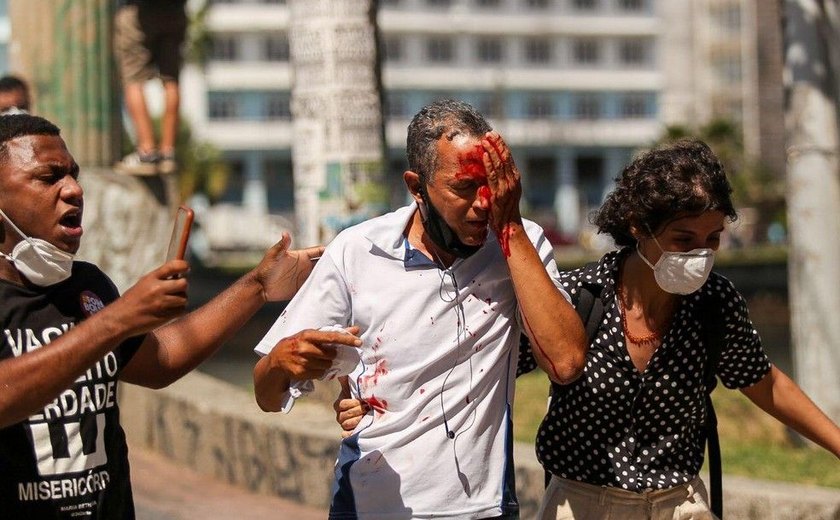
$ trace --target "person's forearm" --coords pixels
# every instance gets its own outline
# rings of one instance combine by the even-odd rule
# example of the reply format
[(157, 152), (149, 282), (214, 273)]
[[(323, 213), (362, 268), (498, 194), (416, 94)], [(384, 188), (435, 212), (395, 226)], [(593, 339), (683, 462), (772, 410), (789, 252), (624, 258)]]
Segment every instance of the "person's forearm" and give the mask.
[(262, 410), (268, 412), (277, 412), (282, 408), (284, 394), (288, 391), (290, 384), (290, 379), (286, 373), (278, 367), (272, 367), (271, 362), (270, 355), (266, 355), (257, 362), (254, 371), (254, 384), (256, 401)]
[(510, 253), (507, 260), (523, 321), (532, 344), (532, 350), (537, 362), (553, 381), (565, 385), (577, 378), (583, 370), (587, 346), (584, 330), (577, 313), (550, 279), (538, 254), (521, 224), (510, 225), (509, 239)]
[(109, 306), (75, 326), (49, 344), (20, 356), (0, 361), (0, 428), (16, 423), (35, 413), (53, 400), (63, 391), (70, 387), (77, 378), (129, 336), (127, 328), (122, 325)]
[(741, 391), (758, 406), (781, 422), (840, 458), (840, 427), (821, 411), (811, 399), (800, 389), (798, 385), (774, 365), (768, 374), (758, 383)]
[(175, 321), (160, 328), (153, 332), (160, 346), (153, 362), (160, 365), (153, 370), (141, 370), (145, 378), (154, 378), (143, 381), (133, 380), (129, 381), (156, 388), (164, 387), (188, 373), (218, 350), (220, 346), (234, 335), (265, 303), (262, 287), (251, 271), (206, 304)]

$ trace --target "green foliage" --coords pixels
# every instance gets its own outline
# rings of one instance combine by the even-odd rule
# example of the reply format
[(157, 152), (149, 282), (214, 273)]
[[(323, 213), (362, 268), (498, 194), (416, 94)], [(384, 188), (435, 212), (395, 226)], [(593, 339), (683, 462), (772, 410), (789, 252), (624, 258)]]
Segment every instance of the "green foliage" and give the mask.
[(759, 236), (763, 237), (767, 226), (774, 221), (784, 223), (784, 178), (772, 172), (758, 160), (747, 156), (744, 146), (740, 127), (732, 121), (725, 119), (716, 119), (698, 128), (675, 125), (667, 127), (657, 144), (664, 143), (687, 137), (699, 138), (708, 144), (719, 158), (724, 166), (733, 189), (733, 198), (736, 208), (757, 208), (759, 220), (756, 224)]
[(550, 387), (548, 377), (538, 369), (533, 372), (519, 377), (516, 382), (516, 395), (513, 408), (514, 436), (517, 441), (531, 444), (535, 442), (537, 430), (545, 414), (547, 407), (547, 398)]
[(181, 121), (176, 142), (176, 153), (179, 166), (178, 175), (178, 184), (181, 200), (185, 200), (194, 193), (204, 193), (212, 202), (218, 199), (225, 191), (230, 173), (229, 165), (224, 159), (220, 150), (210, 143), (198, 142), (193, 139), (191, 128), (185, 121)]
[(189, 22), (184, 49), (184, 55), (187, 62), (195, 64), (202, 67), (206, 64), (212, 43), (212, 37), (207, 25), (207, 16), (212, 3), (208, 0), (202, 0), (198, 8), (189, 12)]
[[(724, 473), (759, 479), (776, 480), (840, 488), (840, 462), (827, 451), (810, 446), (802, 446), (790, 437), (785, 427), (754, 405), (742, 393), (719, 387), (713, 395), (719, 423)], [(547, 377), (540, 370), (517, 378), (513, 420), (516, 441), (534, 444), (538, 427), (545, 414), (549, 387)]]

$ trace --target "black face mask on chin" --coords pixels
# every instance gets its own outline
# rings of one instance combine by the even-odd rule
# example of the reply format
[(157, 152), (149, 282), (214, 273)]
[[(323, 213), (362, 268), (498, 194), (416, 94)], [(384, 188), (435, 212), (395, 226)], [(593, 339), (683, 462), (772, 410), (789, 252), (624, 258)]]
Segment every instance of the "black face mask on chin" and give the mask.
[(474, 246), (470, 246), (463, 243), (431, 203), (425, 189), (421, 187), (419, 193), (423, 202), (420, 207), (421, 219), (424, 229), (431, 239), (434, 244), (446, 252), (460, 258), (467, 258), (479, 250), (482, 245)]

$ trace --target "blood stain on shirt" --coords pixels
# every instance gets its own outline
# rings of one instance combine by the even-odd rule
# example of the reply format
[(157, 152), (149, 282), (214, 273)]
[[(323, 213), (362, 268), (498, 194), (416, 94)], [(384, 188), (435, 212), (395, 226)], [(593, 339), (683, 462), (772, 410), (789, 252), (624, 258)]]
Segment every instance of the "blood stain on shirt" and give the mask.
[(365, 389), (377, 385), (379, 381), (379, 377), (388, 374), (389, 370), (388, 371), (386, 360), (380, 358), (376, 363), (372, 374), (362, 376), (359, 382), (360, 386)]
[(386, 400), (377, 398), (375, 395), (372, 395), (366, 399), (367, 404), (375, 411), (380, 413), (384, 413), (388, 411), (388, 404)]

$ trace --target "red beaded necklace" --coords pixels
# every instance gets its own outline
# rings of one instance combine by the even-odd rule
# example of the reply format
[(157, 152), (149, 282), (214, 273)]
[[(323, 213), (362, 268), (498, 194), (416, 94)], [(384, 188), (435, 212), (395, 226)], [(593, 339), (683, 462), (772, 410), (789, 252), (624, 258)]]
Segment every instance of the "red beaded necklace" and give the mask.
[[(628, 324), (626, 315), (627, 299), (622, 285), (620, 276), (618, 276), (616, 282), (616, 292), (618, 296), (618, 303), (623, 331), (629, 342), (642, 347), (655, 344), (661, 342), (662, 338), (662, 332), (657, 330), (645, 336), (636, 336), (631, 333)], [(619, 274), (624, 266), (619, 267)]]
[(630, 331), (627, 320), (625, 308), (627, 307), (624, 291), (619, 283), (616, 287), (619, 298), (619, 307), (623, 331), (628, 340), (632, 343), (641, 346), (652, 345), (656, 343), (661, 342), (662, 336), (661, 332), (657, 331), (653, 331), (648, 335), (639, 337), (632, 334)]

